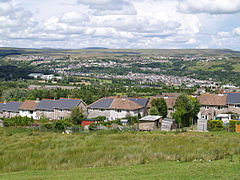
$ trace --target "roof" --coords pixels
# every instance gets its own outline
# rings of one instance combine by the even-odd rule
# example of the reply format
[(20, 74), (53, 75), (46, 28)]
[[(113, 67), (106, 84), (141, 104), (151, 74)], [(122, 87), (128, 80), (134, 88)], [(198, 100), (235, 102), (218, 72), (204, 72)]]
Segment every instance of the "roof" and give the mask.
[(79, 105), (82, 101), (81, 99), (74, 99), (60, 98), (57, 103), (57, 105), (53, 108), (62, 109), (66, 109), (70, 110)]
[(19, 109), (22, 110), (36, 110), (36, 108), (39, 103), (39, 101), (29, 100), (27, 100), (23, 102)]
[(174, 106), (176, 102), (177, 97), (166, 97), (168, 98), (164, 98), (166, 102), (167, 106), (167, 107), (172, 109)]
[(163, 121), (174, 122), (177, 120), (169, 118), (164, 118)]
[(57, 100), (44, 99), (40, 101), (36, 108), (36, 109), (43, 110), (53, 110), (53, 107), (57, 105)]
[(148, 103), (148, 99), (144, 98), (127, 98), (111, 97), (107, 97), (109, 98), (104, 98), (100, 99), (88, 106), (89, 108), (96, 109), (111, 109), (128, 110), (133, 110), (140, 109), (146, 107), (147, 103)]
[(4, 103), (0, 103), (0, 111), (2, 112), (3, 111), (14, 112), (18, 112), (19, 111), (19, 107), (20, 107), (22, 103), (20, 102), (10, 101), (12, 102)]
[(206, 105), (221, 106), (227, 106), (227, 95), (221, 94), (213, 94), (205, 93), (207, 94), (203, 94), (199, 97), (199, 101), (201, 105)]
[(36, 109), (42, 110), (46, 110), (61, 109), (65, 109), (70, 110), (75, 107), (79, 105), (82, 101), (81, 99), (73, 99), (61, 98), (58, 100), (45, 99), (41, 100)]
[(140, 121), (154, 121), (158, 120), (162, 118), (162, 116), (155, 116), (149, 115), (144, 117), (140, 119), (138, 120)]
[(240, 104), (240, 93), (238, 92), (233, 92), (231, 93), (224, 93), (228, 96), (227, 99), (227, 103), (230, 104)]
[(166, 101), (167, 107), (171, 109), (174, 107), (177, 97), (160, 97), (156, 96), (158, 97), (151, 97), (150, 99), (150, 103), (148, 103), (148, 107), (150, 108), (151, 107), (151, 103), (153, 99), (162, 98)]

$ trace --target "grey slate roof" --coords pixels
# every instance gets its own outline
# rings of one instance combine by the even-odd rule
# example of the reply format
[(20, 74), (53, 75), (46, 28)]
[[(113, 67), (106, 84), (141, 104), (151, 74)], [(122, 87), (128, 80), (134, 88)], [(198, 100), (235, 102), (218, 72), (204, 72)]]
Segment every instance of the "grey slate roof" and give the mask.
[(81, 99), (70, 99), (60, 98), (57, 103), (55, 107), (53, 108), (61, 109), (65, 109), (70, 110), (79, 105), (82, 101)]
[(53, 107), (56, 106), (57, 102), (56, 100), (42, 99), (44, 100), (41, 100), (36, 108), (36, 109), (43, 110), (53, 110)]
[(20, 107), (22, 103), (21, 102), (17, 102), (13, 101), (12, 102), (4, 103), (0, 103), (0, 112), (6, 111), (11, 112), (18, 112)]
[[(100, 99), (93, 103), (88, 106), (89, 108), (98, 109), (111, 109), (113, 104), (113, 102), (115, 98), (113, 97), (107, 97), (109, 98), (104, 98)], [(147, 98), (143, 99), (144, 98), (125, 98), (127, 99), (134, 102), (135, 103), (139, 104), (139, 105), (144, 107), (147, 106), (148, 100)]]
[(230, 104), (240, 104), (240, 93), (225, 93), (228, 95), (227, 98), (227, 103)]
[(103, 98), (99, 100), (98, 100), (90, 105), (89, 106), (90, 108), (103, 109), (109, 109), (114, 99), (115, 98)]
[(148, 101), (148, 99), (144, 98), (146, 99), (140, 98), (128, 98), (128, 99), (133, 101), (138, 104), (144, 107), (147, 105)]
[(46, 110), (61, 109), (65, 109), (70, 110), (80, 104), (83, 101), (80, 99), (69, 99), (61, 98), (58, 100), (53, 100), (45, 99), (41, 100), (36, 109), (42, 110)]

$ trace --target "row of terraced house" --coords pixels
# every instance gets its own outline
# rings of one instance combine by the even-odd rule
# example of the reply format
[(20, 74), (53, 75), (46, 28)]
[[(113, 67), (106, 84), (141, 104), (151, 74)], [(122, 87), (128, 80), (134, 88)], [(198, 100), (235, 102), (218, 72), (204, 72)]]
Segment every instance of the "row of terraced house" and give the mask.
[[(87, 106), (87, 105), (83, 100), (79, 99), (75, 99), (61, 98), (58, 100), (48, 99), (44, 99), (40, 101), (28, 100), (21, 102), (10, 102), (0, 103), (0, 117), (6, 118), (10, 118), (16, 116), (24, 116), (31, 117), (37, 120), (41, 118), (41, 117), (45, 117), (51, 120), (58, 120), (63, 119), (70, 116), (71, 112), (74, 107), (78, 107), (89, 118), (94, 118), (100, 116), (104, 116), (111, 120), (122, 118), (129, 116), (146, 115), (151, 107), (151, 101), (155, 98), (164, 98), (167, 104), (168, 108), (168, 117), (171, 118), (175, 110), (174, 107), (176, 100), (180, 93), (162, 93), (164, 94), (155, 97), (149, 98), (138, 98), (116, 97), (108, 97), (102, 98), (91, 104)], [(198, 115), (199, 118), (208, 120), (213, 119), (219, 114), (232, 112), (233, 113), (240, 114), (240, 93), (232, 93), (214, 94), (206, 93), (197, 97), (201, 105), (200, 111)]]

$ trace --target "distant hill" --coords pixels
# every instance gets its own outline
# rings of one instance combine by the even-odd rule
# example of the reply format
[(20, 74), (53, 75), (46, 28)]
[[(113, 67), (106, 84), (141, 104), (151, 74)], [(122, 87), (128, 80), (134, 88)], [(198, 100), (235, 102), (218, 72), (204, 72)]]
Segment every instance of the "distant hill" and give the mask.
[(225, 56), (240, 57), (240, 51), (236, 51), (228, 49), (110, 49), (103, 47), (87, 47), (83, 49), (65, 49), (55, 48), (57, 49), (45, 47), (40, 49), (26, 48), (22, 48), (0, 47), (0, 57), (2, 57), (12, 55), (50, 55), (54, 56), (55, 55), (59, 56), (64, 55), (71, 55), (82, 57), (91, 57), (92, 55), (101, 57), (114, 56), (132, 56), (136, 55), (141, 56), (161, 56), (184, 57), (193, 57), (191, 56), (199, 57), (214, 56), (221, 57)]
[(109, 48), (101, 47), (87, 47), (85, 48), (82, 49), (107, 49)]

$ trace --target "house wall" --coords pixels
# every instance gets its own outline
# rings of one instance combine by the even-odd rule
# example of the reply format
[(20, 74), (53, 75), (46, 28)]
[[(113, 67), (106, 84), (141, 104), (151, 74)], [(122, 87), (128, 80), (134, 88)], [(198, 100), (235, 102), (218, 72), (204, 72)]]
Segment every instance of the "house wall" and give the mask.
[[(49, 111), (37, 110), (36, 113), (36, 119), (40, 119), (43, 116), (51, 120), (58, 120), (63, 119), (69, 117), (70, 117), (71, 113), (71, 110), (63, 109), (55, 109), (51, 111)], [(87, 107), (82, 101), (78, 106), (83, 112), (84, 115), (87, 115)]]
[(122, 110), (116, 110), (110, 109), (112, 110), (95, 109), (90, 109), (89, 107), (88, 112), (88, 118), (94, 118), (100, 116), (105, 116), (110, 119), (113, 119), (124, 118), (128, 116), (137, 116), (139, 112), (142, 117), (145, 113), (145, 109), (144, 108), (137, 110), (132, 111)]
[(54, 120), (58, 120), (63, 119), (69, 117), (70, 117), (71, 113), (71, 110), (56, 109), (55, 108), (53, 114), (54, 112)]
[(19, 115), (23, 117), (27, 117), (35, 119), (37, 119), (37, 115), (36, 111), (32, 111), (34, 112), (32, 113), (28, 110), (20, 110), (19, 113)]
[(240, 114), (240, 107), (235, 107), (235, 105), (229, 105), (228, 108), (228, 112), (234, 112), (232, 113)]
[(17, 112), (10, 112), (4, 111), (3, 113), (3, 117), (6, 118), (10, 118), (14, 117), (19, 116), (19, 113)]
[[(229, 110), (227, 106), (201, 106), (200, 111), (198, 114), (198, 118), (200, 119), (204, 119), (211, 120), (215, 118), (215, 116), (217, 116), (219, 114), (225, 113), (229, 112)], [(221, 109), (218, 108), (220, 107)]]
[(38, 119), (42, 118), (40, 117), (45, 117), (49, 119), (50, 120), (54, 120), (55, 119), (54, 116), (54, 111), (39, 110), (37, 110), (36, 113), (37, 120)]

